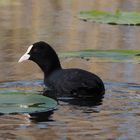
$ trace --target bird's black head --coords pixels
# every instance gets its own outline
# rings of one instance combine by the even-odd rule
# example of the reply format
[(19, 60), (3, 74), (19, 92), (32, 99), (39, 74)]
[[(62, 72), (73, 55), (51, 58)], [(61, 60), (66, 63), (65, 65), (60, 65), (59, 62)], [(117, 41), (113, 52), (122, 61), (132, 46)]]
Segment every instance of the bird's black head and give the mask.
[(26, 52), (19, 60), (19, 62), (21, 62), (27, 60), (31, 60), (38, 64), (45, 74), (47, 74), (47, 75), (53, 71), (61, 68), (60, 62), (58, 57), (56, 53), (52, 47), (48, 44), (42, 41), (34, 43), (30, 46), (29, 47)]

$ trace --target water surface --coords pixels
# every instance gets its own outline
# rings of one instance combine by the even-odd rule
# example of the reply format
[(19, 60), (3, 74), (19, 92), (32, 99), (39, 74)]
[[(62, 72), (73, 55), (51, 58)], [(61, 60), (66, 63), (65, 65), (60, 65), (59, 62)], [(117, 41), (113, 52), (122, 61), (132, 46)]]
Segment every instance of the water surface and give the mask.
[[(112, 11), (116, 10), (133, 11), (140, 11), (140, 2), (137, 0), (126, 0), (122, 1), (110, 0), (85, 0), (68, 0), (70, 1), (60, 0), (56, 1), (52, 0), (42, 0), (38, 1), (28, 0), (4, 0), (0, 1), (0, 83), (0, 90), (3, 91), (33, 91), (31, 92), (42, 90), (42, 80), (43, 76), (41, 71), (34, 63), (29, 62), (18, 64), (17, 62), (20, 57), (25, 51), (29, 45), (36, 41), (43, 40), (51, 44), (57, 52), (61, 52), (76, 51), (90, 49), (106, 50), (111, 49), (139, 49), (140, 39), (140, 27), (120, 26), (113, 26), (105, 24), (98, 24), (90, 22), (83, 22), (77, 18), (77, 14), (82, 10), (89, 10), (94, 9)], [(105, 83), (106, 87), (106, 94), (101, 105), (94, 107), (79, 106), (66, 103), (61, 101), (59, 106), (50, 117), (48, 115), (44, 115), (43, 120), (30, 120), (28, 114), (22, 115), (6, 115), (0, 116), (0, 138), (5, 139), (40, 140), (38, 139), (67, 140), (77, 140), (77, 138), (84, 140), (99, 140), (103, 139), (134, 140), (139, 139), (140, 135), (140, 116), (139, 112), (140, 98), (140, 77), (139, 79), (140, 71), (140, 63), (116, 62), (105, 62), (99, 57), (87, 61), (83, 59), (75, 58), (69, 58), (65, 59), (61, 58), (61, 63), (64, 68), (75, 67), (84, 69), (95, 73), (101, 77)]]

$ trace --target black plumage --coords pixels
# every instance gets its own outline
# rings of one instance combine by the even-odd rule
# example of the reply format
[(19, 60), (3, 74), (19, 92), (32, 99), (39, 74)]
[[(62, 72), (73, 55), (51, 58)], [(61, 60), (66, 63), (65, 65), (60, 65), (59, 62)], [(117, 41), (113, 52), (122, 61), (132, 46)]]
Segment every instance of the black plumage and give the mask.
[(104, 95), (105, 91), (104, 85), (101, 79), (96, 75), (90, 72), (80, 69), (73, 68), (69, 69), (63, 69), (61, 66), (58, 56), (52, 47), (48, 44), (42, 41), (39, 42), (35, 43), (34, 43), (30, 49), (27, 55), (29, 55), (28, 59), (33, 61), (36, 63), (37, 63), (44, 73), (44, 84), (46, 85), (45, 92), (47, 96), (47, 93), (50, 97), (50, 95), (58, 97), (72, 97), (83, 98), (92, 97), (96, 98)]

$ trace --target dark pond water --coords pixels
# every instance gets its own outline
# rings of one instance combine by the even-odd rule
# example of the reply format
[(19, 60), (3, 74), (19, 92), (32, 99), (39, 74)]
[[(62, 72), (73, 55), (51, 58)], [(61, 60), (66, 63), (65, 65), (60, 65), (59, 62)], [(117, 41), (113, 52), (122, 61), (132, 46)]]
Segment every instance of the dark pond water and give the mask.
[[(37, 1), (29, 0), (1, 0), (0, 3), (0, 79), (0, 91), (30, 91), (34, 92), (42, 89), (41, 85), (41, 81), (43, 77), (41, 70), (34, 63), (30, 62), (19, 64), (17, 62), (19, 58), (27, 48), (31, 44), (36, 41), (43, 40), (49, 43), (59, 52), (63, 52), (76, 51), (90, 49), (106, 50), (111, 49), (128, 49), (139, 50), (140, 38), (140, 27), (118, 26), (114, 26), (103, 24), (99, 24), (88, 22), (83, 22), (77, 18), (77, 14), (82, 10), (89, 10), (93, 9), (113, 11), (118, 9), (126, 11), (136, 11), (140, 12), (140, 0), (117, 0), (75, 0), (41, 0)], [(128, 62), (113, 62), (103, 61), (105, 58), (96, 57), (88, 61), (83, 59), (75, 58), (60, 59), (64, 68), (76, 67), (91, 71), (102, 77), (106, 86), (106, 94), (101, 105), (94, 107), (90, 107), (74, 105), (62, 102), (50, 117), (48, 119), (48, 114), (43, 116), (43, 120), (30, 120), (28, 114), (20, 115), (4, 115), (0, 116), (0, 139), (39, 140), (44, 140), (48, 139), (55, 140), (77, 140), (77, 138), (81, 140), (111, 140), (115, 139), (120, 140), (138, 140), (140, 136), (140, 65), (138, 62), (134, 63)]]

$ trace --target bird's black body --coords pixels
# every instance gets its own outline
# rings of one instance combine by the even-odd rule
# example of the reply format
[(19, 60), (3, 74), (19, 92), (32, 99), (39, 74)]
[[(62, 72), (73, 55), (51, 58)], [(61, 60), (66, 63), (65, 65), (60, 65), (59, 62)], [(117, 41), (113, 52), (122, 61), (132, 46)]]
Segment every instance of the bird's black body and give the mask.
[(41, 41), (33, 44), (31, 50), (27, 53), (30, 55), (29, 60), (31, 60), (38, 64), (44, 73), (44, 83), (46, 86), (47, 87), (45, 93), (48, 94), (54, 95), (57, 97), (76, 97), (80, 98), (80, 97), (84, 98), (89, 97), (98, 97), (102, 96), (105, 92), (104, 84), (103, 83), (101, 79), (96, 75), (90, 72), (80, 69), (64, 69), (62, 68), (58, 57), (56, 53), (52, 47), (48, 44), (44, 42)]
[(75, 97), (88, 97), (99, 96), (104, 94), (104, 86), (100, 78), (94, 74), (91, 73), (84, 70), (78, 69), (61, 69), (54, 71), (51, 75), (44, 79), (45, 81), (44, 80), (45, 85), (51, 89), (55, 92), (57, 96), (62, 97), (66, 96)]

